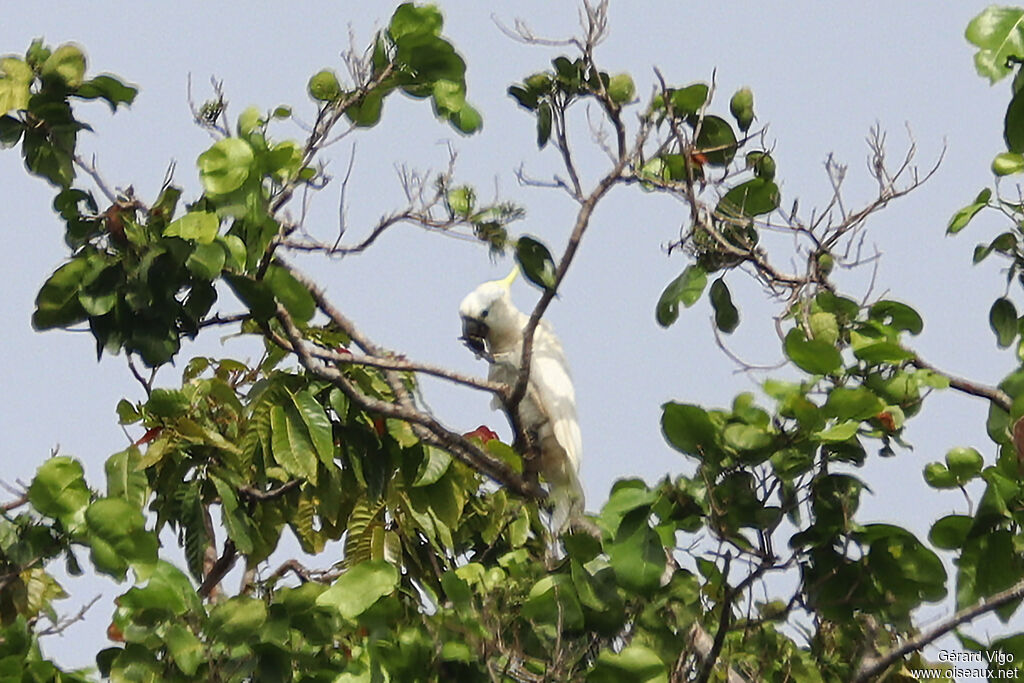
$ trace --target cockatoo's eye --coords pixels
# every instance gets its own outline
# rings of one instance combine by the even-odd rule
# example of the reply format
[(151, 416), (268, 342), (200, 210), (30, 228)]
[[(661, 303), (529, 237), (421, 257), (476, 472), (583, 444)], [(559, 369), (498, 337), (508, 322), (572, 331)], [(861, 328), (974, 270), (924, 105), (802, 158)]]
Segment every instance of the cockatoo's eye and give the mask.
[(480, 319), (485, 319), (487, 318), (489, 313), (489, 309), (486, 309), (482, 311), (480, 315)]

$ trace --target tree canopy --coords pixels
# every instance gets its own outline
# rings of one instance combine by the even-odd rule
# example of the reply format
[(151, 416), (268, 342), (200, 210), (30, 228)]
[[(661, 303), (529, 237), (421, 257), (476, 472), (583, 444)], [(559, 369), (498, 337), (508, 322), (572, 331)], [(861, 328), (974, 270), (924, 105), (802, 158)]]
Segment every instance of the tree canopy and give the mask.
[[(664, 67), (651, 94), (600, 59), (608, 5), (583, 2), (582, 33), (507, 89), (542, 151), (559, 159), (563, 170), (552, 180), (521, 179), (560, 194), (575, 208), (561, 251), (518, 229), (526, 207), (485, 193), (459, 176), (454, 155), (442, 173), (404, 176), (407, 205), (385, 215), (361, 241), (318, 237), (304, 225), (306, 201), (332, 181), (322, 162), (324, 149), (342, 137), (389, 124), (385, 103), (403, 96), (429, 106), (441, 126), (471, 137), (485, 121), (466, 88), (466, 64), (435, 5), (401, 4), (377, 33), (308, 80), (309, 102), (228, 114), (229, 84), (191, 106), (194, 120), (213, 140), (195, 161), (201, 193), (188, 197), (170, 171), (162, 187), (115, 190), (77, 147), (89, 103), (99, 100), (120, 117), (140, 91), (119, 76), (91, 72), (82, 46), (34, 41), (22, 55), (0, 58), (0, 145), (22, 155), (26, 171), (51, 185), (68, 252), (40, 287), (31, 324), (38, 330), (87, 329), (99, 356), (122, 355), (143, 391), (116, 404), (118, 420), (139, 432), (136, 442), (106, 459), (105, 481), (87, 480), (81, 462), (60, 452), (42, 460), (33, 480), (3, 503), (0, 528), (0, 676), (22, 681), (404, 681), (408, 680), (555, 681), (860, 681), (967, 675), (956, 659), (930, 661), (923, 648), (948, 634), (993, 672), (1024, 668), (1024, 632), (985, 639), (963, 626), (989, 613), (1008, 623), (1024, 595), (1021, 519), (1024, 508), (1024, 367), (991, 386), (938, 369), (913, 348), (925, 321), (906, 301), (845, 291), (838, 273), (864, 266), (863, 236), (874, 214), (911, 193), (935, 171), (916, 167), (913, 148), (892, 164), (878, 128), (868, 138), (878, 194), (862, 206), (848, 206), (841, 193), (845, 167), (825, 165), (835, 193), (829, 205), (804, 211), (780, 190), (780, 168), (751, 88), (720, 94), (714, 80)], [(751, 277), (777, 309), (777, 344), (787, 364), (723, 408), (707, 406), (685, 392), (660, 407), (663, 436), (691, 467), (650, 483), (634, 477), (615, 482), (602, 508), (557, 539), (549, 529), (535, 447), (516, 416), (527, 387), (532, 336), (557, 295), (600, 204), (617, 187), (678, 200), (683, 227), (667, 251), (681, 266), (650, 310), (660, 325), (670, 328), (702, 297), (711, 302), (714, 340), (735, 332), (742, 320), (736, 280)], [(373, 339), (297, 263), (299, 257), (359, 255), (399, 223), (477, 241), (483, 257), (514, 259), (536, 291), (518, 379), (508, 386), (417, 361)], [(991, 162), (996, 181), (950, 218), (947, 234), (960, 234), (981, 211), (1003, 215), (1007, 228), (974, 249), (973, 261), (1001, 258), (1007, 285), (992, 302), (989, 320), (995, 343), (1024, 364), (1024, 323), (1013, 300), (1024, 277), (1024, 201), (999, 180), (1024, 171), (1024, 9), (989, 8), (966, 26), (980, 76), (1014, 83), (1003, 124), (1006, 149)], [(904, 429), (937, 391), (988, 402), (989, 453), (954, 444), (922, 473), (935, 495), (964, 494), (963, 511), (932, 520), (927, 539), (898, 524), (857, 521), (868, 459), (905, 457)], [(71, 574), (100, 572), (123, 585), (94, 672), (61, 670), (44, 638), (61, 629), (59, 563)], [(510, 419), (507, 443), (486, 426), (464, 434), (430, 410), (419, 385), (425, 376), (459, 386), (471, 401), (499, 399)], [(263, 345), (258, 361), (186, 355), (181, 342), (217, 330), (249, 336)], [(605, 166), (583, 168), (570, 132), (588, 125)], [(922, 627), (914, 610), (949, 597), (955, 600), (955, 615)], [(280, 135), (302, 106), (314, 113), (302, 140)], [(282, 538), (297, 541), (302, 557), (281, 558)], [(542, 42), (521, 25), (511, 32), (525, 43)], [(242, 579), (237, 589), (224, 580), (236, 566)], [(966, 494), (970, 484), (985, 492), (976, 503)], [(167, 382), (171, 363), (181, 368), (179, 381)], [(781, 231), (785, 245), (764, 238)]]

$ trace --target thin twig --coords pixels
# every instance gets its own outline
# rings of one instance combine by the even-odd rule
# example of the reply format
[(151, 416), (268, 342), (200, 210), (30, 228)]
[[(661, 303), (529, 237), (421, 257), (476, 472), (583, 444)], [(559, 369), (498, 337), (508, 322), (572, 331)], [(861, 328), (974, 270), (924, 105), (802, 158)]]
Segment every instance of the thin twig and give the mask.
[(102, 595), (98, 594), (85, 604), (72, 616), (59, 619), (50, 626), (40, 630), (36, 631), (36, 636), (41, 637), (63, 633), (68, 628), (79, 621), (83, 621), (87, 612), (101, 599)]

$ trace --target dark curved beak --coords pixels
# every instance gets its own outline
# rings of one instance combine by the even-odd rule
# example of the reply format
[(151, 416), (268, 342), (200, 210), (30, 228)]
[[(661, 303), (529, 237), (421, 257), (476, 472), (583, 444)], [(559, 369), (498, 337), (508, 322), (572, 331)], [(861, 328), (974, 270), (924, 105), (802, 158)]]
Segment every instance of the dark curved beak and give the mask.
[(485, 343), (489, 330), (488, 326), (480, 320), (474, 318), (462, 317), (462, 336), (459, 338), (478, 356), (485, 355), (486, 351)]

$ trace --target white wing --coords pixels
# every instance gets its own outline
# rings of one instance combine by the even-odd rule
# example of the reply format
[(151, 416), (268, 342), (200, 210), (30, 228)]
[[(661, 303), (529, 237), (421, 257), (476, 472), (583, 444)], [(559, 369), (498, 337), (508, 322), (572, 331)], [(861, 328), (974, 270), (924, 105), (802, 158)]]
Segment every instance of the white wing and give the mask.
[(535, 390), (542, 411), (546, 417), (554, 437), (565, 453), (574, 474), (579, 470), (582, 452), (582, 441), (577, 417), (575, 394), (567, 362), (561, 344), (548, 325), (543, 321), (536, 331), (531, 368), (531, 388)]
[(582, 440), (576, 410), (575, 394), (568, 367), (561, 345), (548, 325), (543, 324), (537, 330), (531, 367), (531, 391), (535, 396), (545, 423), (540, 430), (542, 471), (550, 486), (550, 495), (553, 503), (552, 526), (558, 533), (564, 530), (569, 520), (584, 510), (584, 493), (578, 477), (582, 453)]

